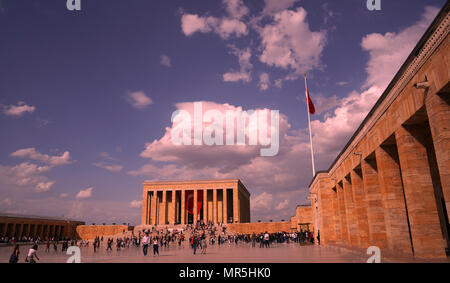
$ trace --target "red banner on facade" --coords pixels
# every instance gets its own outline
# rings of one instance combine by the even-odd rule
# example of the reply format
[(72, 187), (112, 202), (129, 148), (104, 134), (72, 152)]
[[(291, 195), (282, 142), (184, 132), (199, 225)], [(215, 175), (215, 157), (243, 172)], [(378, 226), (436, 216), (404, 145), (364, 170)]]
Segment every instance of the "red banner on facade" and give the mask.
[[(186, 197), (185, 204), (186, 210), (189, 214), (193, 215), (194, 207), (194, 191), (186, 191), (185, 199)], [(203, 191), (197, 191), (197, 214), (200, 214), (203, 202)]]

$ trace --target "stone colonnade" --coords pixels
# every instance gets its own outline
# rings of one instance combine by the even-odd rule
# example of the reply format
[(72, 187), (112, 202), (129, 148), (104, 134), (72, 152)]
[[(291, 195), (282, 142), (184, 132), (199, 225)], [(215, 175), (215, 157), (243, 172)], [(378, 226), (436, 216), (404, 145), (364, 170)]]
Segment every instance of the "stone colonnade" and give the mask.
[(143, 187), (143, 200), (142, 225), (165, 225), (192, 224), (201, 221), (205, 223), (243, 223), (250, 222), (250, 194), (244, 186), (239, 180), (217, 180), (213, 181), (162, 182), (144, 182)]
[[(450, 45), (449, 31), (450, 16), (441, 12), (436, 23), (436, 28), (428, 30), (433, 34), (426, 35), (413, 53), (416, 57), (410, 57), (396, 78), (327, 172), (318, 173), (310, 186), (312, 204), (317, 203), (317, 211), (314, 216), (318, 224), (323, 244), (339, 244), (366, 249), (370, 246), (378, 246), (382, 251), (421, 257), (438, 258), (444, 257), (449, 253), (450, 237), (449, 213), (450, 209)], [(417, 88), (415, 84), (427, 82), (423, 88)]]
[(34, 218), (12, 217), (0, 216), (0, 237), (6, 237), (10, 238), (15, 237), (16, 239), (24, 237), (30, 237), (34, 238), (39, 237), (42, 239), (51, 238), (66, 238), (64, 237), (73, 238), (75, 235), (75, 230), (77, 225), (84, 225), (84, 222), (79, 222), (60, 220), (54, 220)]

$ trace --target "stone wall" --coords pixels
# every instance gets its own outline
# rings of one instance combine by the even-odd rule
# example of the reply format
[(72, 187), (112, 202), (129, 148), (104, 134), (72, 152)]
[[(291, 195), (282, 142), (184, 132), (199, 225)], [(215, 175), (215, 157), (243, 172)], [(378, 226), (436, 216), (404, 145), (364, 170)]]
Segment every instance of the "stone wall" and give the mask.
[(296, 231), (305, 230), (314, 231), (314, 223), (313, 210), (312, 206), (297, 206), (296, 211), (296, 215), (292, 217), (291, 218), (291, 231)]
[(227, 229), (228, 231), (232, 232), (245, 234), (260, 233), (269, 232), (267, 233), (286, 232), (291, 232), (291, 222), (271, 222), (269, 223), (246, 223), (228, 224)]
[(81, 225), (76, 228), (76, 231), (79, 238), (83, 240), (91, 240), (98, 236), (101, 237), (109, 237), (117, 235), (123, 233), (123, 232), (132, 231), (134, 227), (133, 226), (115, 225), (106, 225), (102, 226), (90, 225)]

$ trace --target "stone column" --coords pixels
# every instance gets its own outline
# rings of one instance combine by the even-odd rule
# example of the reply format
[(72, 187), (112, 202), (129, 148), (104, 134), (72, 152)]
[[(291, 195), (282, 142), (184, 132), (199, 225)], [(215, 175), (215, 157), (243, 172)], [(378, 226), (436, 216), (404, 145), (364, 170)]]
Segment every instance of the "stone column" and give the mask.
[(393, 145), (388, 147), (378, 147), (375, 152), (378, 170), (379, 182), (383, 199), (386, 227), (386, 232), (388, 247), (391, 251), (412, 255), (411, 239), (410, 238), (408, 221), (400, 169), (398, 162), (397, 148)]
[(167, 191), (165, 190), (163, 190), (162, 195), (162, 202), (160, 210), (160, 213), (162, 217), (160, 217), (161, 223), (162, 225), (166, 225), (167, 221)]
[(203, 220), (206, 225), (207, 222), (207, 218), (208, 220), (207, 215), (207, 189), (205, 189), (207, 188), (203, 189)]
[(334, 193), (330, 187), (328, 183), (322, 186), (321, 186), (318, 192), (318, 196), (319, 222), (319, 227), (321, 235), (321, 243), (326, 244), (331, 244), (336, 242), (335, 227), (335, 220), (333, 208), (333, 199)]
[(224, 187), (223, 192), (223, 223), (226, 224), (228, 223), (228, 211), (227, 194), (227, 189), (225, 188)]
[(354, 201), (354, 211), (356, 215), (357, 226), (358, 234), (358, 246), (361, 248), (369, 248), (369, 227), (367, 211), (367, 205), (366, 196), (364, 191), (363, 182), (361, 175), (362, 174), (360, 170), (352, 170), (351, 174), (352, 186), (352, 190)]
[(155, 190), (154, 189), (153, 194), (151, 197), (151, 219), (152, 225), (156, 225), (158, 222), (156, 218), (157, 218), (157, 191)]
[(346, 177), (345, 177), (343, 181), (344, 200), (345, 204), (347, 219), (346, 217), (347, 223), (347, 227), (349, 235), (349, 242), (350, 246), (358, 246), (358, 236), (357, 223), (357, 219), (356, 215), (354, 211), (354, 205), (352, 187), (351, 179)]
[(445, 243), (440, 225), (433, 185), (428, 161), (427, 150), (425, 146), (416, 138), (422, 134), (420, 129), (409, 127), (408, 131), (405, 127), (400, 127), (395, 134), (396, 138), (406, 200), (411, 227), (411, 231), (414, 249), (416, 256), (431, 257), (446, 257), (445, 252)]
[(186, 190), (182, 189), (181, 194), (181, 223), (182, 225), (186, 224), (185, 217), (186, 219), (186, 215), (185, 200), (185, 191)]
[(435, 152), (440, 175), (440, 179), (445, 200), (447, 212), (450, 213), (450, 153), (449, 149), (450, 141), (450, 110), (449, 93), (438, 94), (430, 93), (426, 97), (426, 106)]
[(217, 190), (215, 187), (213, 190), (213, 222), (215, 225), (218, 221), (218, 219), (217, 214), (218, 216), (217, 210), (218, 206), (217, 201)]
[(7, 227), (8, 223), (4, 223), (4, 226), (0, 232), (0, 237), (4, 237), (5, 236), (7, 231)]
[(339, 182), (336, 187), (337, 191), (338, 203), (341, 227), (340, 228), (341, 234), (341, 238), (344, 244), (349, 245), (350, 245), (349, 235), (348, 231), (347, 222), (346, 208), (345, 206), (344, 193), (342, 185)]
[(239, 203), (238, 190), (238, 186), (235, 186), (233, 189), (233, 222), (236, 223), (240, 223), (240, 210)]
[(375, 159), (371, 159), (362, 161), (361, 165), (362, 169), (364, 189), (366, 194), (367, 206), (369, 229), (370, 232), (369, 237), (369, 244), (383, 249), (387, 247), (386, 227), (384, 218), (383, 199), (379, 183)]
[(11, 237), (15, 237), (16, 229), (16, 225), (18, 224), (14, 223), (12, 225)]
[(19, 225), (18, 234), (17, 232), (17, 236), (19, 239), (22, 235), (23, 233), (23, 228), (24, 224), (23, 223), (21, 224), (17, 224)]
[(34, 229), (32, 237), (37, 237), (38, 235), (37, 236), (38, 230), (38, 224), (36, 223), (34, 227)]
[(49, 236), (50, 230), (50, 225), (47, 224), (46, 226), (45, 224), (46, 230), (44, 237), (44, 238)]
[(176, 208), (176, 190), (173, 190), (172, 193), (172, 204), (171, 206), (172, 216), (170, 220), (170, 224), (175, 225), (176, 219), (176, 213), (177, 209)]
[(143, 193), (142, 206), (142, 216), (141, 220), (143, 225), (148, 225), (149, 223), (148, 203), (148, 191), (144, 189)]
[(193, 200), (193, 222), (195, 225), (198, 219), (198, 190), (196, 189), (193, 190), (194, 195)]
[(343, 238), (342, 240), (341, 225), (341, 220), (339, 206), (339, 201), (337, 191), (337, 186), (333, 191), (332, 201), (332, 205), (334, 216), (334, 221), (335, 219), (334, 225), (335, 229), (336, 243), (340, 244), (344, 243)]

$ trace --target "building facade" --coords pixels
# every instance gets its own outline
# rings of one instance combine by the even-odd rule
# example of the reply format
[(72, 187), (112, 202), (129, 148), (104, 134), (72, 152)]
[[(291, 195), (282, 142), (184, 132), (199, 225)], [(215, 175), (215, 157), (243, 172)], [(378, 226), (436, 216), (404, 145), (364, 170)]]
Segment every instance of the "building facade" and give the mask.
[(382, 251), (421, 257), (440, 258), (445, 257), (449, 247), (450, 173), (450, 18), (450, 5), (447, 3), (415, 48), (384, 93), (327, 172), (322, 172), (316, 175), (310, 186), (311, 199), (315, 221), (318, 226), (323, 244), (339, 244), (367, 249), (370, 246), (378, 246)]
[(250, 222), (250, 194), (240, 180), (234, 180), (187, 181), (162, 182), (143, 182), (142, 225), (165, 225), (192, 224), (202, 220), (205, 223), (245, 223)]
[(40, 237), (41, 239), (50, 238), (77, 238), (76, 229), (77, 226), (86, 224), (84, 222), (48, 217), (17, 215), (12, 215), (6, 214), (4, 215), (0, 215), (0, 237), (6, 237), (10, 238), (14, 237), (17, 239), (23, 237), (33, 237), (31, 238)]
[(311, 231), (311, 232), (315, 230), (315, 227), (313, 214), (313, 210), (312, 206), (306, 205), (299, 205), (296, 209), (296, 215), (292, 217), (291, 216), (290, 222), (291, 220), (291, 230), (294, 231)]

